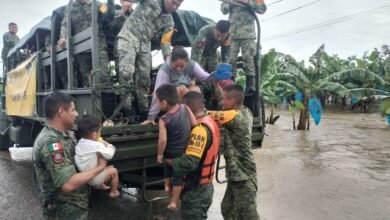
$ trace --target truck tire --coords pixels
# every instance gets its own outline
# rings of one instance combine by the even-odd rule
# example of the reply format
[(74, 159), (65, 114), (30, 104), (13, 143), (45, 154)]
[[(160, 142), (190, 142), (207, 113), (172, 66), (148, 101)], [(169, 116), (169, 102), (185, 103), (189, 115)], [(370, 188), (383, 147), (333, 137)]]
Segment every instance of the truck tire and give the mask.
[(5, 136), (0, 134), (0, 150), (8, 150), (11, 144), (11, 143), (8, 136)]

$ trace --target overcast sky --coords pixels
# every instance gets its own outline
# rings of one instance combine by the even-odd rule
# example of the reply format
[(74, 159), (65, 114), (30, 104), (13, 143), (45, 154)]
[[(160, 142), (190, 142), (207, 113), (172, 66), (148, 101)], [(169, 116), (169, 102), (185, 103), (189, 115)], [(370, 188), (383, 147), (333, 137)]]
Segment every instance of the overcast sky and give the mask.
[[(262, 41), (263, 53), (267, 52), (270, 48), (275, 48), (279, 51), (290, 54), (299, 59), (308, 59), (322, 43), (326, 43), (326, 51), (331, 54), (339, 54), (343, 59), (351, 55), (356, 55), (361, 56), (363, 52), (385, 44), (390, 44), (390, 7), (384, 10), (369, 14), (354, 17), (350, 20), (345, 22), (326, 26), (277, 39), (272, 39), (275, 35), (284, 34), (294, 30), (325, 22), (357, 13), (390, 5), (390, 0), (276, 0), (265, 0), (270, 6), (265, 14), (259, 16), (260, 20), (265, 20), (261, 22), (262, 28), (262, 38), (267, 40)], [(18, 35), (21, 37), (29, 31), (31, 27), (45, 17), (51, 14), (52, 10), (67, 3), (67, 0), (0, 0), (0, 33), (2, 34), (8, 31), (7, 28), (8, 23), (12, 21), (19, 25), (19, 31)], [(193, 10), (204, 16), (217, 20), (227, 18), (220, 13), (220, 2), (217, 0), (185, 0), (180, 9)], [(265, 19), (270, 18), (295, 8), (308, 4), (314, 2), (314, 3), (306, 7), (269, 20)], [(119, 0), (115, 1), (119, 4)], [(2, 41), (0, 46), (2, 49)]]

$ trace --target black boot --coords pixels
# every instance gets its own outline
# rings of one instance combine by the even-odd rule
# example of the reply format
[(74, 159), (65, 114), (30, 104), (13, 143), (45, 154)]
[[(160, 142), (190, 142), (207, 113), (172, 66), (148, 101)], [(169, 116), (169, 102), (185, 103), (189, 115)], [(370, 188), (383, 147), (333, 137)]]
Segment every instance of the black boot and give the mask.
[(247, 75), (246, 78), (246, 87), (245, 91), (247, 94), (251, 94), (256, 92), (254, 80), (254, 76)]

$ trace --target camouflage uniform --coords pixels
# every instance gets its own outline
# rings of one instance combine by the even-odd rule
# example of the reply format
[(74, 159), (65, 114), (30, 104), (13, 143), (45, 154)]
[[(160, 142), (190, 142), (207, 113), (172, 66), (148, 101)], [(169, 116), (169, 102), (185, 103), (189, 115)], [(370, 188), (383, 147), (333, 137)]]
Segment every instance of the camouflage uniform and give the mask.
[(20, 40), (16, 33), (15, 33), (8, 32), (3, 35), (3, 45), (1, 57), (3, 61), (3, 65), (5, 68), (6, 70), (7, 64), (7, 56), (10, 49), (15, 46), (18, 41)]
[[(183, 156), (173, 159), (172, 165), (174, 172), (178, 175), (186, 176), (184, 188), (181, 197), (181, 205), (182, 219), (185, 220), (189, 219), (194, 220), (203, 220), (207, 219), (207, 212), (212, 203), (214, 188), (212, 183), (208, 184), (200, 185), (199, 182), (201, 160), (206, 152), (206, 150), (210, 148), (213, 137), (207, 127), (199, 124), (192, 129), (188, 146), (186, 152)], [(191, 153), (191, 147), (195, 148), (200, 158)], [(199, 142), (199, 140), (202, 140), (199, 146), (190, 145), (192, 143)]]
[(74, 157), (76, 140), (72, 134), (62, 132), (48, 125), (44, 127), (36, 139), (33, 146), (33, 163), (35, 176), (37, 185), (42, 193), (42, 202), (43, 214), (45, 219), (87, 219), (88, 213), (88, 190), (87, 186), (84, 186), (71, 192), (64, 193), (60, 191), (61, 186), (68, 181), (70, 177), (77, 173)]
[(221, 209), (224, 219), (235, 219), (239, 220), (243, 219), (247, 220), (260, 219), (257, 210), (256, 198), (257, 188), (256, 166), (251, 149), (252, 143), (251, 141), (253, 118), (251, 111), (246, 107), (240, 110), (220, 111), (210, 111), (211, 116), (221, 125), (225, 128), (224, 145), (224, 156), (226, 164), (226, 177), (228, 181), (226, 191), (221, 205)]
[(110, 36), (106, 37), (109, 39), (113, 39), (114, 45), (113, 58), (114, 56), (116, 72), (119, 73), (119, 61), (118, 56), (117, 41), (117, 37), (124, 24), (129, 16), (131, 15), (132, 11), (128, 13), (124, 14), (122, 14), (120, 10), (116, 10), (118, 11), (115, 11), (115, 15), (114, 20), (109, 23), (109, 27), (110, 33), (105, 34)]
[[(106, 11), (108, 10), (112, 10), (105, 5), (98, 3), (99, 15), (98, 21), (99, 27), (98, 39), (99, 51), (99, 64), (100, 70), (95, 70), (97, 74), (98, 85), (104, 85), (108, 86), (112, 85), (109, 60), (107, 52), (107, 45), (105, 36), (103, 30), (103, 23), (110, 21), (109, 15), (112, 14)], [(80, 3), (79, 1), (75, 0), (72, 6), (72, 35), (75, 35), (91, 27), (92, 17), (92, 1), (88, 1), (87, 3)], [(75, 68), (77, 73), (75, 76), (79, 83), (78, 87), (87, 87), (92, 86), (90, 82), (90, 76), (92, 69), (92, 57), (90, 52), (83, 52), (75, 55)], [(60, 36), (66, 38), (67, 36), (67, 23), (68, 17), (67, 13), (68, 7), (66, 7), (63, 20), (61, 26), (61, 32)]]
[[(163, 36), (163, 40), (168, 35), (173, 33), (174, 22), (171, 14), (166, 13), (163, 8), (163, 1), (157, 0), (140, 0), (134, 11), (126, 21), (118, 36), (119, 74), (119, 81), (122, 87), (124, 87), (126, 91), (123, 93), (127, 93), (131, 90), (136, 92), (138, 102), (138, 106), (141, 113), (147, 114), (148, 108), (148, 94), (150, 85), (151, 51), (151, 39), (156, 36)], [(170, 55), (170, 36), (168, 41), (162, 42), (161, 47), (163, 55), (166, 56)], [(124, 111), (132, 111), (132, 103), (133, 97), (129, 96), (124, 102)]]
[[(223, 45), (216, 41), (214, 37), (214, 29), (216, 26), (215, 24), (211, 24), (203, 27), (199, 30), (198, 34), (192, 46), (191, 55), (191, 59), (198, 62), (201, 66), (204, 69), (209, 73), (215, 71), (216, 67), (219, 62), (218, 58), (217, 49), (219, 47), (227, 47), (229, 44), (229, 37), (228, 35), (224, 41)], [(227, 53), (222, 53), (222, 62), (227, 62)]]
[[(236, 74), (236, 63), (237, 59), (240, 49), (242, 54), (243, 66), (245, 72), (252, 82), (248, 83), (253, 85), (253, 76), (255, 76), (255, 71), (254, 58), (256, 51), (256, 42), (255, 19), (250, 12), (246, 9), (226, 3), (222, 3), (221, 10), (223, 14), (229, 14), (229, 20), (231, 24), (231, 40), (229, 54), (229, 63), (233, 65), (233, 74)], [(249, 3), (246, 5), (252, 10), (260, 14), (264, 14), (267, 8), (263, 0), (249, 0)]]
[[(67, 62), (66, 60), (62, 60), (56, 63), (55, 62), (56, 69), (55, 74), (56, 72), (56, 88), (59, 89), (66, 89), (68, 86), (68, 82), (67, 84), (68, 79), (67, 72)], [(50, 50), (51, 46), (51, 32), (50, 32), (46, 35), (45, 40), (45, 47)], [(46, 81), (44, 82), (45, 88), (49, 88), (50, 84), (49, 79), (50, 81), (49, 77), (45, 78)], [(50, 66), (47, 66), (45, 70), (48, 74), (50, 74), (51, 68)], [(76, 79), (74, 79), (75, 81), (75, 83), (77, 83)]]

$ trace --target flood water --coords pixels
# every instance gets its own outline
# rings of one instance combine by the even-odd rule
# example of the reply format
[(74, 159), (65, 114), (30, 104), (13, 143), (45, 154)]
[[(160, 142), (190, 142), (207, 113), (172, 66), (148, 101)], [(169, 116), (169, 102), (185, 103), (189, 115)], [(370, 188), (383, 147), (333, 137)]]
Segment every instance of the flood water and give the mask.
[[(266, 131), (267, 135), (263, 143), (263, 147), (254, 151), (257, 166), (259, 189), (257, 197), (258, 207), (261, 219), (272, 220), (287, 219), (296, 220), (349, 219), (371, 219), (386, 220), (390, 219), (390, 126), (386, 125), (385, 119), (376, 114), (364, 114), (327, 110), (322, 119), (320, 126), (315, 126), (312, 121), (310, 131), (292, 131), (292, 116), (287, 110), (279, 109), (278, 113), (282, 117), (273, 125), (268, 125)], [(31, 170), (31, 148), (12, 148), (9, 152), (0, 152), (0, 219), (40, 219), (39, 201), (34, 189)], [(90, 219), (167, 219), (174, 219), (178, 216), (164, 211), (168, 201), (149, 203), (143, 202), (137, 189), (125, 189), (120, 198), (116, 200), (108, 199), (106, 194), (93, 191), (93, 206), (90, 212)], [(209, 219), (221, 220), (220, 205), (226, 185), (215, 183), (215, 192), (212, 206), (209, 211)], [(149, 191), (148, 196), (164, 195), (160, 192)]]

